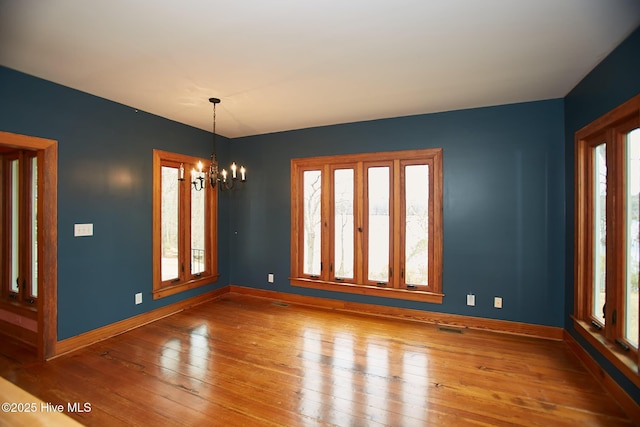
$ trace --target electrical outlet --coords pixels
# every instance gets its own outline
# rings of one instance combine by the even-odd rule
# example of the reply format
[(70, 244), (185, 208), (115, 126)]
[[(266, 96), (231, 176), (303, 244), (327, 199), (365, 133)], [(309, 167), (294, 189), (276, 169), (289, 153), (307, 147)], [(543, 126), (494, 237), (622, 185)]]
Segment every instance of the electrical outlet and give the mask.
[(142, 303), (142, 293), (136, 293), (135, 296), (135, 304), (137, 305)]
[(494, 308), (498, 308), (501, 309), (502, 307), (502, 297), (494, 297)]
[(274, 274), (270, 273), (269, 275), (268, 273), (268, 282), (270, 283), (274, 283)]
[(467, 305), (470, 306), (475, 306), (475, 295), (471, 294), (468, 294), (467, 297)]

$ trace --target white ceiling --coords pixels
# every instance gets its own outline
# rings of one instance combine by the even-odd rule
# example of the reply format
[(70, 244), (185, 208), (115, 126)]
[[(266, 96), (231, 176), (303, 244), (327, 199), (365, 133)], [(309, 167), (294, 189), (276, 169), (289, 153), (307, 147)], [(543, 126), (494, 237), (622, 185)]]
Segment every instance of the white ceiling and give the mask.
[(640, 23), (640, 0), (181, 0), (0, 0), (0, 64), (17, 70), (202, 129), (211, 130), (211, 96), (223, 99), (217, 110), (217, 133), (234, 137), (340, 123), (563, 97)]

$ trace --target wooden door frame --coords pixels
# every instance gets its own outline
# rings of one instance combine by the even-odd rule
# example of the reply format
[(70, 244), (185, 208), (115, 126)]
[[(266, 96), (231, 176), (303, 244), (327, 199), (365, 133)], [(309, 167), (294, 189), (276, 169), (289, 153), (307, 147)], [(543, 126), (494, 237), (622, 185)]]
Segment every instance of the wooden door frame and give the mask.
[(39, 276), (37, 306), (38, 315), (37, 347), (38, 358), (44, 360), (55, 356), (55, 349), (57, 341), (57, 191), (58, 141), (0, 131), (0, 146), (4, 146), (19, 149), (36, 150), (43, 166), (38, 168), (39, 197), (38, 206), (40, 223), (38, 227), (38, 246)]

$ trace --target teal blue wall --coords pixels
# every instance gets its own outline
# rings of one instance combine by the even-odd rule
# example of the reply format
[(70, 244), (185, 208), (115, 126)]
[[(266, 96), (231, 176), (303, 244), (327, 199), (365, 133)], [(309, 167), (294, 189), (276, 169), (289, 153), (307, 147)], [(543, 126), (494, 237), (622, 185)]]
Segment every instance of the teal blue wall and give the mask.
[[(171, 121), (113, 102), (0, 67), (0, 130), (58, 140), (58, 339), (64, 339), (177, 301), (228, 284), (228, 264), (226, 251), (220, 251), (220, 280), (215, 284), (174, 296), (152, 301), (152, 150), (156, 148), (209, 158), (211, 147), (211, 133)], [(220, 197), (220, 245), (225, 248), (227, 239), (228, 202)], [(73, 237), (74, 223), (94, 223), (94, 237)], [(134, 305), (134, 295), (143, 292), (143, 305)], [(223, 143), (222, 159), (227, 158), (228, 144)]]
[[(248, 166), (253, 177), (242, 192), (236, 192), (232, 205), (230, 248), (231, 258), (230, 277), (233, 284), (345, 300), (555, 326), (563, 326), (564, 234), (564, 177), (563, 100), (545, 101), (338, 125), (233, 139), (234, 157)], [(314, 290), (289, 286), (288, 278), (290, 263), (290, 159), (299, 157), (423, 148), (442, 147), (444, 163), (444, 210), (443, 281), (444, 301), (442, 305)], [(503, 296), (504, 309), (493, 309), (493, 296)], [(466, 295), (469, 291), (476, 295), (476, 307), (466, 306)], [(275, 273), (276, 284), (267, 283), (267, 273)]]
[(636, 95), (640, 94), (640, 29), (638, 29), (621, 44), (575, 87), (565, 98), (565, 153), (566, 159), (565, 168), (566, 190), (566, 218), (567, 226), (565, 230), (567, 247), (566, 251), (565, 280), (565, 327), (610, 375), (640, 404), (640, 390), (609, 362), (575, 331), (569, 315), (573, 313), (574, 273), (573, 264), (574, 250), (573, 246), (574, 232), (574, 135), (577, 130)]

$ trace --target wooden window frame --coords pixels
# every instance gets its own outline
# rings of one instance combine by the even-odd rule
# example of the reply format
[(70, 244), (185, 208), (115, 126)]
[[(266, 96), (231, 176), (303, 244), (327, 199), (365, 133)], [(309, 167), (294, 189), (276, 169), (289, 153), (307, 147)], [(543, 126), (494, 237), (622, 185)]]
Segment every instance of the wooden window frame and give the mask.
[[(354, 170), (354, 192), (353, 196), (354, 204), (354, 212), (357, 217), (357, 212), (356, 208), (358, 193), (358, 187), (356, 183), (359, 179), (357, 171), (358, 166), (357, 163), (346, 163), (342, 164), (335, 164), (329, 165), (331, 195), (329, 193), (329, 198), (330, 202), (328, 208), (330, 211), (329, 218), (335, 218), (335, 205), (334, 201), (335, 197), (335, 171), (339, 170), (350, 169)], [(356, 266), (359, 265), (359, 260), (362, 256), (361, 251), (355, 251), (358, 231), (356, 225), (359, 219), (355, 219), (353, 234), (354, 244), (353, 278), (337, 278), (334, 271), (329, 272), (336, 281), (340, 281), (344, 283), (357, 283), (360, 279), (360, 275)], [(332, 259), (335, 252), (335, 239), (331, 238), (329, 242), (329, 255)], [(335, 221), (331, 221), (329, 224), (330, 230), (329, 229), (330, 236), (335, 236)]]
[(369, 279), (369, 242), (372, 231), (369, 225), (369, 205), (368, 201), (369, 187), (369, 178), (368, 171), (370, 168), (387, 167), (389, 170), (389, 205), (388, 203), (389, 215), (389, 263), (390, 276), (387, 284), (396, 290), (399, 286), (394, 279), (393, 271), (400, 271), (395, 268), (394, 260), (397, 256), (395, 249), (397, 246), (394, 237), (394, 228), (396, 224), (397, 211), (394, 209), (396, 188), (394, 181), (394, 159), (386, 159), (373, 160), (362, 162), (361, 168), (362, 172), (362, 199), (362, 216), (363, 238), (360, 245), (363, 249), (362, 280), (360, 283), (371, 288), (375, 289), (379, 286), (381, 282), (375, 281)]
[[(615, 309), (618, 318), (624, 318), (624, 259), (626, 255), (625, 216), (626, 208), (623, 192), (625, 187), (624, 134), (640, 125), (640, 94), (576, 132), (575, 137), (575, 220), (574, 265), (575, 278), (574, 289), (574, 312), (572, 316), (575, 329), (628, 378), (640, 388), (639, 364), (640, 360), (640, 352), (624, 339), (623, 322), (614, 323), (612, 318)], [(606, 206), (607, 226), (606, 245), (607, 251), (606, 274), (606, 304), (605, 325), (591, 314), (594, 260), (593, 237), (594, 172), (593, 155), (595, 147), (601, 143), (606, 143), (607, 169), (607, 189)], [(628, 346), (626, 350), (620, 343)]]
[(204, 166), (204, 170), (208, 170), (210, 160), (154, 149), (153, 156), (153, 298), (156, 299), (172, 295), (212, 283), (218, 280), (219, 276), (217, 260), (217, 213), (218, 187), (211, 188), (208, 181), (202, 191), (206, 192), (205, 204), (207, 209), (205, 221), (205, 270), (198, 274), (192, 274), (189, 267), (180, 269), (178, 280), (168, 281), (162, 281), (161, 268), (161, 211), (162, 207), (161, 186), (161, 170), (163, 166), (170, 166), (178, 168), (183, 165), (185, 171), (185, 179), (180, 182), (179, 201), (179, 259), (182, 265), (187, 265), (189, 260), (190, 239), (186, 237), (191, 235), (190, 226), (191, 192), (190, 172), (200, 161)]
[[(315, 157), (291, 159), (291, 265), (290, 284), (294, 286), (365, 295), (442, 304), (443, 295), (442, 291), (442, 266), (443, 232), (442, 228), (443, 158), (441, 147), (429, 149)], [(404, 165), (429, 164), (428, 285), (408, 289), (403, 277), (404, 261), (404, 230), (402, 222), (404, 215)], [(367, 168), (373, 166), (389, 166), (390, 176), (389, 202), (390, 206), (390, 234), (389, 239), (391, 272), (387, 286), (382, 287), (367, 280), (367, 248), (368, 240), (367, 207)], [(355, 200), (354, 215), (354, 260), (354, 280), (335, 280), (331, 266), (334, 245), (333, 240), (334, 233), (333, 214), (334, 170), (353, 167)], [(304, 243), (303, 206), (303, 172), (309, 170), (320, 170), (322, 175), (321, 210), (321, 258), (323, 267), (319, 276), (303, 275)]]
[[(18, 293), (12, 290), (12, 284), (9, 276), (10, 272), (9, 265), (11, 261), (11, 239), (3, 239), (4, 247), (0, 248), (0, 255), (3, 275), (2, 280), (4, 284), (0, 292), (0, 296), (9, 304), (21, 306), (29, 310), (36, 308), (38, 296), (32, 294), (33, 284), (32, 264), (33, 258), (32, 247), (23, 243), (32, 241), (32, 231), (31, 222), (24, 219), (32, 217), (34, 207), (39, 212), (38, 206), (33, 206), (30, 197), (32, 193), (31, 182), (33, 171), (31, 160), (35, 157), (40, 165), (42, 161), (42, 154), (32, 150), (17, 150), (4, 153), (0, 173), (4, 174), (3, 181), (5, 185), (0, 191), (3, 195), (8, 194), (13, 183), (10, 174), (9, 164), (13, 161), (18, 161), (18, 215), (19, 221), (18, 234), (20, 243), (18, 272), (20, 281)], [(4, 212), (0, 213), (2, 219), (1, 234), (10, 232), (10, 222), (12, 206), (11, 202), (7, 201)], [(41, 215), (37, 215), (37, 221), (42, 222)], [(40, 183), (39, 167), (37, 173), (37, 179)]]

